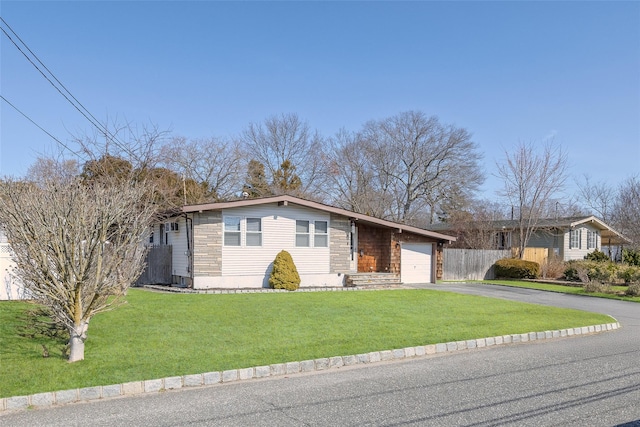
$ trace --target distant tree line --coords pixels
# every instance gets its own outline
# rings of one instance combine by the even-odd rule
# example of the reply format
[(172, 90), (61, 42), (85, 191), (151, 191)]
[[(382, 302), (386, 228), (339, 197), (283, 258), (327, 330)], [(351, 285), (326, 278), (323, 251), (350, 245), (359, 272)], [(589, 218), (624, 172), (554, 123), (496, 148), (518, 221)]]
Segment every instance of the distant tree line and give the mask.
[[(423, 227), (440, 222), (453, 224), (460, 239), (458, 245), (469, 247), (492, 246), (491, 233), (477, 232), (494, 219), (518, 219), (523, 245), (540, 218), (594, 214), (635, 241), (640, 241), (638, 202), (639, 177), (631, 177), (621, 184), (594, 183), (587, 177), (577, 184), (580, 191), (572, 197), (561, 196), (567, 177), (568, 157), (560, 145), (550, 141), (540, 144), (519, 142), (505, 151), (505, 157), (487, 168), (482, 162), (483, 156), (469, 131), (418, 111), (407, 111), (385, 118), (368, 121), (355, 131), (343, 129), (331, 136), (323, 135), (294, 113), (273, 115), (258, 123), (250, 123), (239, 135), (198, 139), (174, 136), (153, 126), (140, 128), (130, 125), (110, 124), (110, 134), (77, 137), (78, 160), (37, 159), (25, 178), (32, 180), (58, 173), (83, 176), (85, 180), (95, 179), (101, 175), (132, 176), (137, 180), (151, 180), (155, 187), (154, 199), (160, 209), (171, 210), (183, 205), (232, 200), (245, 196), (253, 198), (287, 193), (381, 218)], [(476, 196), (485, 179), (485, 168), (505, 184), (495, 199), (485, 200)]]

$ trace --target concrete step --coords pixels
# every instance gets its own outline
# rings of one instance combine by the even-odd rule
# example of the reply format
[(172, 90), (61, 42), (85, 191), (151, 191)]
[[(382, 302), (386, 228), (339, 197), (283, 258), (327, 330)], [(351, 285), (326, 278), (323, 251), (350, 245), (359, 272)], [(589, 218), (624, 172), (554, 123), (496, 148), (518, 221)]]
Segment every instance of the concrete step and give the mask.
[(345, 284), (346, 287), (381, 285), (400, 285), (401, 283), (399, 275), (394, 273), (355, 273), (346, 275)]

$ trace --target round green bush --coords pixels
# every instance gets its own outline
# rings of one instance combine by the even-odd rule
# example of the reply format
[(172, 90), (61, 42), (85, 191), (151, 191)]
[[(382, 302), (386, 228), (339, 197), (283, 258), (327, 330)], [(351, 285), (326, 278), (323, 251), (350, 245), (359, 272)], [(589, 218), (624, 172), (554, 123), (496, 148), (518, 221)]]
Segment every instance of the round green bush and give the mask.
[(603, 252), (598, 250), (594, 250), (594, 251), (587, 254), (584, 258), (586, 260), (598, 262), (610, 262), (611, 260), (608, 255), (607, 255)]
[(502, 278), (525, 279), (533, 279), (539, 277), (540, 273), (540, 265), (536, 262), (517, 259), (512, 259), (507, 258), (496, 261), (495, 266), (495, 273), (496, 277)]
[(626, 289), (625, 295), (635, 297), (640, 296), (640, 283), (635, 283), (637, 284), (631, 284), (629, 285), (627, 291)]
[(270, 287), (274, 289), (284, 289), (292, 291), (297, 290), (299, 287), (301, 280), (296, 267), (289, 252), (283, 250), (278, 253), (273, 263), (273, 268), (269, 280)]

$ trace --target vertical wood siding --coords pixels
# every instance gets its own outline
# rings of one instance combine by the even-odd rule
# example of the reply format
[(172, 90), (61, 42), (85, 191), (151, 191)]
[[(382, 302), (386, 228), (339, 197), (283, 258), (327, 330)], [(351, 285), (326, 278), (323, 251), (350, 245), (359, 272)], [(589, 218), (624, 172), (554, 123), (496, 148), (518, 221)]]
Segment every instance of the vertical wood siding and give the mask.
[(447, 248), (443, 250), (443, 280), (486, 280), (495, 278), (495, 274), (493, 266), (497, 260), (504, 258), (511, 258), (511, 250), (485, 250), (463, 249), (455, 249)]

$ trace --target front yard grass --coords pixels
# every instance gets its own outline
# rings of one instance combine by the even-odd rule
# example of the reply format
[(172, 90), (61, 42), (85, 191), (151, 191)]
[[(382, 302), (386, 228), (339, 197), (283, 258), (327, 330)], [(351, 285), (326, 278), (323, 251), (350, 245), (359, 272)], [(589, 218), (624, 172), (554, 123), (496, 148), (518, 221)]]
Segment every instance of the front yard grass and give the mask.
[(562, 293), (588, 296), (612, 299), (636, 302), (640, 302), (640, 297), (635, 297), (620, 295), (628, 288), (625, 286), (612, 285), (610, 289), (618, 294), (613, 294), (593, 292), (585, 292), (582, 286), (570, 286), (566, 285), (545, 283), (529, 281), (507, 280), (486, 280), (481, 283), (518, 287), (541, 290)]
[[(61, 354), (63, 344), (49, 339), (30, 339), (18, 336), (19, 314), (30, 307), (30, 302), (0, 302), (0, 397), (26, 395), (35, 393), (215, 371), (334, 356), (525, 332), (559, 329), (612, 322), (611, 317), (592, 313), (429, 290), (402, 290), (359, 292), (331, 292), (206, 295), (200, 294), (162, 294), (131, 288), (127, 297), (128, 304), (93, 318), (90, 325), (84, 361), (68, 364)], [(42, 358), (42, 343), (49, 347), (50, 357)]]

